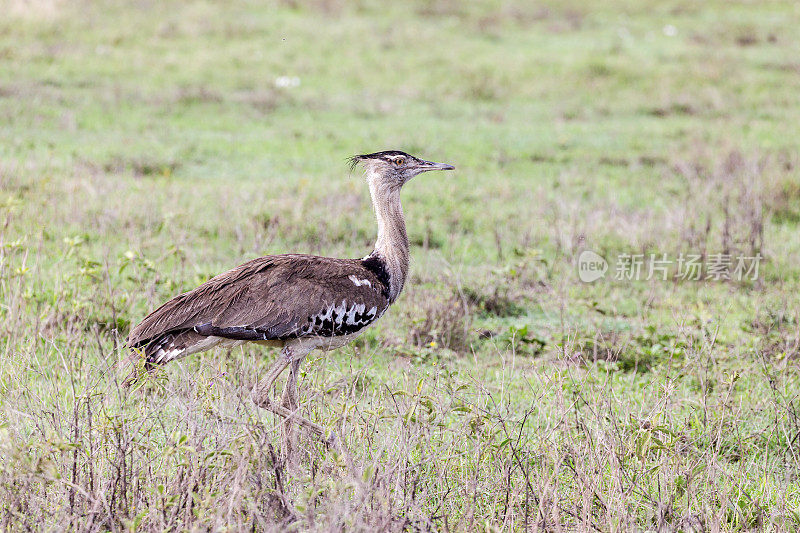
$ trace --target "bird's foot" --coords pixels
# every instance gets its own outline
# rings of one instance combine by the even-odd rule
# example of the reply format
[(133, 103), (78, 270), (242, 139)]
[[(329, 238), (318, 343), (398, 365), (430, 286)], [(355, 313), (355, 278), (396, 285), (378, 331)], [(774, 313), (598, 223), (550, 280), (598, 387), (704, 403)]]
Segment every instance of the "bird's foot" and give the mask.
[(271, 399), (262, 397), (254, 399), (256, 404), (260, 407), (279, 415), (287, 419), (287, 423), (295, 423), (308, 429), (318, 437), (325, 443), (329, 445), (333, 445), (337, 442), (333, 435), (328, 437), (327, 431), (320, 425), (298, 415), (296, 411), (287, 409), (287, 408), (274, 402)]

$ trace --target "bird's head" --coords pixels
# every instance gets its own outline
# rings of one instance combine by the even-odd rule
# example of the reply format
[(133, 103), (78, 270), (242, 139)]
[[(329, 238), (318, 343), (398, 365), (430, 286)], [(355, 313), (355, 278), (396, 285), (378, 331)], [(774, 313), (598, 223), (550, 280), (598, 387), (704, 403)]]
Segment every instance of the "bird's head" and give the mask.
[(412, 178), (421, 173), (434, 170), (454, 170), (452, 165), (423, 160), (401, 151), (391, 150), (369, 154), (357, 155), (350, 158), (351, 170), (360, 163), (364, 166), (369, 180), (379, 180), (381, 185), (393, 187), (400, 187)]

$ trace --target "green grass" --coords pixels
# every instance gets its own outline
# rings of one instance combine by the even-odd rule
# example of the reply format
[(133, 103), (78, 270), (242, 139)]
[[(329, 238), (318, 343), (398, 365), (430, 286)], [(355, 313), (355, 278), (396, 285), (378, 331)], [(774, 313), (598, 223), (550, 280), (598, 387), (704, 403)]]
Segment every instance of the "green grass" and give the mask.
[[(421, 0), (390, 7), (376, 2), (193, 3), (9, 1), (0, 20), (0, 459), (0, 530), (77, 530), (504, 530), (694, 531), (791, 530), (800, 528), (800, 429), (798, 367), (800, 336), (800, 193), (797, 178), (800, 123), (799, 11), (792, 2), (663, 2), (551, 3)], [(113, 372), (129, 327), (164, 300), (254, 256), (294, 251), (359, 258), (370, 251), (376, 229), (361, 176), (347, 173), (346, 156), (395, 148), (458, 167), (454, 173), (419, 176), (403, 192), (414, 261), (407, 290), (381, 323), (350, 347), (310, 357), (301, 369), (303, 414), (344, 436), (347, 452), (339, 456), (302, 434), (299, 464), (289, 468), (276, 460), (279, 421), (254, 406), (247, 395), (275, 354), (258, 346), (214, 351), (171, 364), (132, 395), (120, 392)], [(758, 281), (615, 281), (613, 264), (604, 281), (581, 283), (576, 258), (586, 248), (612, 259), (621, 254), (762, 254)], [(300, 79), (297, 87), (279, 87), (280, 76)]]

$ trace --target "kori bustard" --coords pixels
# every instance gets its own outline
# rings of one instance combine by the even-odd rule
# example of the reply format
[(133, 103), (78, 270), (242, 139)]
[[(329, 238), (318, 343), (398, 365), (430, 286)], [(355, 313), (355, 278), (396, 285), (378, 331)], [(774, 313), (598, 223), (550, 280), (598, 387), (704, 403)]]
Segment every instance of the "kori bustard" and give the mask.
[[(359, 164), (363, 165), (378, 225), (377, 239), (373, 252), (361, 259), (343, 259), (295, 254), (267, 256), (252, 260), (213, 278), (194, 289), (173, 298), (151, 313), (130, 332), (127, 342), (133, 361), (144, 361), (144, 369), (149, 370), (173, 360), (217, 346), (234, 346), (248, 341), (281, 347), (281, 353), (254, 391), (253, 398), (258, 405), (311, 429), (321, 436), (326, 435), (322, 427), (297, 415), (298, 402), (297, 385), (299, 367), (306, 355), (314, 349), (328, 350), (340, 347), (352, 340), (382, 316), (399, 295), (405, 283), (409, 265), (409, 246), (400, 198), (401, 187), (417, 174), (434, 170), (453, 170), (454, 166), (422, 160), (401, 151), (392, 150), (354, 156), (350, 160), (352, 169)], [(288, 366), (289, 373), (281, 404), (277, 406), (269, 397), (272, 385)], [(129, 385), (138, 377), (138, 366), (126, 380)]]

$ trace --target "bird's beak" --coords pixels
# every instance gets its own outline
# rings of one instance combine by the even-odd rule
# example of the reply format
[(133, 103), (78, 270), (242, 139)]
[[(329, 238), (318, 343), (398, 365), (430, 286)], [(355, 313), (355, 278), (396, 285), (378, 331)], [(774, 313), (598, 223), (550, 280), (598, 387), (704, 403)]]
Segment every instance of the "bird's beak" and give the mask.
[(424, 172), (426, 171), (441, 170), (453, 170), (456, 168), (453, 166), (448, 164), (426, 161), (422, 160), (418, 166), (419, 169)]

